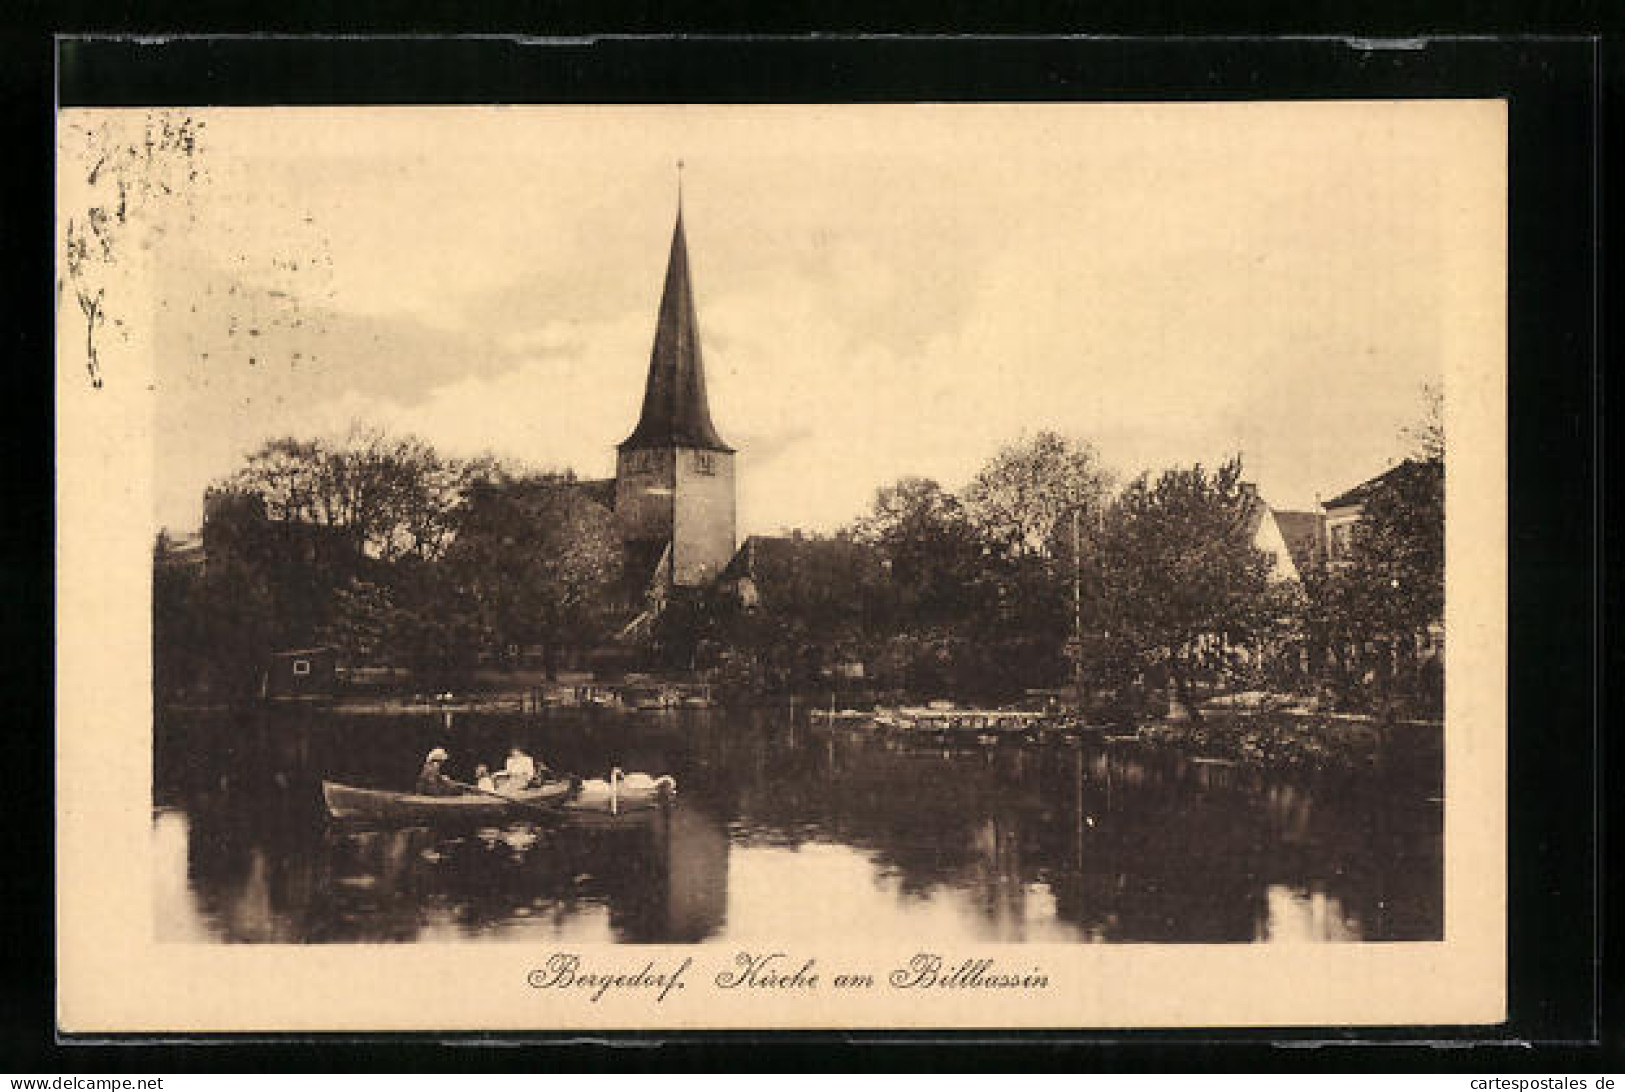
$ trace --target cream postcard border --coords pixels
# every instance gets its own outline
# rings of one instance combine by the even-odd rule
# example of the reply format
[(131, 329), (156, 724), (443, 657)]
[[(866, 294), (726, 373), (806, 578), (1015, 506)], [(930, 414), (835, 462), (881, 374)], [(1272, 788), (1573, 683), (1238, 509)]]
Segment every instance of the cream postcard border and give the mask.
[[(1502, 101), (1418, 101), (1404, 108), (1439, 112), (1441, 123), (1473, 130), (1457, 177), (1473, 180), (1441, 224), (1451, 302), (1442, 316), (1447, 457), (1447, 667), (1444, 941), (1307, 945), (977, 945), (940, 952), (947, 959), (992, 957), (1011, 970), (1041, 967), (1050, 980), (1046, 990), (887, 990), (884, 975), (923, 948), (871, 947), (859, 937), (780, 949), (828, 972), (867, 971), (880, 983), (873, 991), (733, 991), (709, 985), (742, 945), (590, 945), (571, 948), (600, 969), (630, 971), (694, 956), (687, 989), (658, 1004), (644, 990), (601, 999), (529, 988), (526, 975), (552, 951), (540, 945), (204, 945), (155, 941), (151, 838), (150, 583), (153, 495), (153, 362), (133, 353), (107, 362), (108, 384), (93, 389), (84, 366), (81, 318), (70, 297), (58, 306), (57, 376), (57, 824), (58, 1019), (66, 1033), (558, 1029), (1110, 1028), (1212, 1026), (1492, 1024), (1505, 1020), (1506, 646), (1506, 107)], [(1282, 109), (1309, 125), (1317, 103), (1204, 105), (1205, 109)], [(872, 124), (879, 112), (907, 107), (808, 107), (848, 112), (853, 124)], [(76, 180), (58, 178), (58, 208), (73, 209)], [(138, 290), (151, 274), (134, 263), (124, 273)]]

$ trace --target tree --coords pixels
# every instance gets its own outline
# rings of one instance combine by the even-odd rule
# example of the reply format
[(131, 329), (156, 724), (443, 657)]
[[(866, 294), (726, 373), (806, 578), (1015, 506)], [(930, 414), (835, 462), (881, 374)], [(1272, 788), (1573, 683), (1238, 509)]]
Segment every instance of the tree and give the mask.
[(872, 548), (848, 538), (799, 535), (775, 543), (776, 548), (760, 551), (755, 574), (762, 612), (792, 621), (803, 642), (824, 648), (833, 654), (850, 648), (861, 640), (881, 575), (879, 559)]
[(751, 581), (754, 595), (748, 605), (727, 594), (702, 597), (704, 610), (697, 620), (707, 622), (727, 645), (749, 657), (756, 676), (800, 684), (818, 684), (820, 669), (837, 661), (862, 657), (869, 632), (884, 611), (881, 559), (875, 548), (846, 536), (825, 537), (798, 533), (790, 537), (758, 540), (749, 547)]
[(1270, 559), (1250, 542), (1250, 507), (1255, 501), (1242, 486), (1240, 459), (1233, 459), (1211, 472), (1199, 465), (1165, 471), (1154, 480), (1143, 474), (1126, 487), (1109, 513), (1102, 535), (1101, 552), (1105, 570), (1101, 590), (1104, 628), (1143, 656), (1165, 665), (1179, 699), (1195, 720), (1201, 717), (1192, 698), (1192, 675), (1209, 649), (1249, 638), (1272, 619), (1276, 611), (1268, 580)]
[(377, 583), (357, 579), (335, 591), (329, 620), (320, 632), (320, 641), (337, 649), (347, 663), (353, 666), (387, 662), (398, 657), (401, 613), (391, 589)]
[(495, 469), (488, 463), (462, 463), (442, 459), (431, 445), (413, 436), (391, 437), (380, 430), (355, 423), (345, 435), (333, 440), (284, 437), (266, 442), (224, 486), (260, 497), (271, 520), (336, 528), (351, 537), (361, 551), (387, 562), (406, 556), (437, 558), (451, 539), (455, 509), (473, 485), (491, 478)]
[(320, 523), (269, 518), (263, 495), (242, 488), (214, 487), (206, 493), (203, 543), (210, 571), (223, 564), (241, 570), (246, 580), (250, 577), (270, 600), (270, 640), (283, 647), (308, 645), (328, 621), (335, 591), (360, 576), (368, 564), (354, 538), (343, 528)]
[(1444, 410), (1442, 388), (1436, 384), (1424, 384), (1422, 388), (1423, 409), (1420, 419), (1401, 433), (1402, 437), (1412, 448), (1411, 458), (1425, 463), (1436, 462), (1442, 465), (1445, 458)]
[(428, 689), (465, 687), (477, 663), (482, 637), (471, 598), (456, 587), (442, 564), (408, 558), (396, 563), (388, 572), (388, 585), (356, 579), (335, 594), (330, 620), (322, 633), (322, 640), (338, 648), (350, 664), (379, 663), (405, 667)]
[[(1343, 698), (1363, 705), (1415, 700), (1432, 713), (1442, 698), (1442, 678), (1426, 679), (1415, 652), (1443, 619), (1445, 570), (1445, 453), (1441, 397), (1437, 387), (1425, 387), (1421, 421), (1404, 432), (1414, 447), (1410, 456), (1372, 483), (1363, 500), (1347, 557), (1336, 564), (1323, 564), (1305, 573), (1306, 627), (1331, 672), (1331, 680)], [(1364, 684), (1368, 673), (1380, 690), (1374, 696)]]
[(1443, 620), (1445, 567), (1445, 445), (1442, 392), (1437, 386), (1425, 386), (1423, 420), (1410, 431), (1415, 450), (1368, 499), (1353, 535), (1354, 572), (1363, 576), (1374, 620), (1396, 634), (1414, 635)]
[(202, 574), (195, 566), (173, 561), (171, 557), (172, 543), (167, 534), (160, 530), (155, 541), (153, 577), (153, 691), (156, 698), (166, 699), (181, 693), (200, 676), (206, 647), (201, 633), (197, 599)]
[(1407, 636), (1421, 632), (1444, 616), (1444, 471), (1442, 462), (1407, 461), (1368, 497), (1354, 531), (1349, 574), (1358, 592), (1362, 612), (1377, 632), (1392, 636)]
[[(1114, 480), (1091, 445), (1047, 430), (1003, 447), (978, 473), (964, 492), (966, 513), (995, 553), (986, 564), (986, 577), (996, 589), (997, 606), (960, 658), (973, 661), (975, 674), (985, 689), (1007, 692), (1053, 684), (1067, 670), (1063, 657), (1082, 583), (1098, 583), (1093, 538)], [(1104, 672), (1092, 672), (1101, 681)]]
[(1065, 599), (1057, 593), (1052, 561), (1038, 553), (1018, 551), (989, 538), (954, 496), (929, 479), (905, 478), (878, 491), (872, 511), (850, 529), (854, 538), (875, 548), (886, 575), (872, 618), (885, 622), (869, 627), (869, 644), (884, 673), (909, 690), (980, 697), (1006, 696), (1054, 680), (1063, 633)]
[(231, 700), (242, 700), (257, 694), (272, 649), (282, 644), (275, 598), (262, 573), (239, 559), (229, 557), (209, 561), (196, 592), (196, 634), (204, 661), (204, 676), (212, 692)]
[(1390, 472), (1366, 498), (1359, 521), (1355, 525), (1348, 564), (1334, 574), (1328, 603), (1334, 615), (1333, 629), (1347, 645), (1376, 658), (1372, 665), (1381, 689), (1381, 701), (1418, 699), (1431, 708), (1439, 695), (1424, 693), (1416, 653), (1418, 644), (1426, 641), (1431, 627), (1442, 622), (1444, 606), (1444, 467), (1442, 461), (1412, 459)]
[(1015, 556), (1033, 554), (1048, 556), (1074, 512), (1095, 513), (1103, 503), (1113, 478), (1101, 465), (1094, 448), (1086, 442), (1070, 440), (1052, 431), (1041, 431), (1030, 439), (1005, 446), (981, 469), (964, 492), (965, 513), (989, 541)]
[(475, 484), (458, 514), (456, 535), (446, 551), (445, 564), (456, 586), (469, 596), (487, 650), (501, 655), (515, 646), (544, 645), (550, 678), (555, 670), (559, 646), (589, 643), (607, 631), (614, 613), (614, 593), (621, 581), (621, 547), (612, 512), (583, 495), (569, 475), (539, 475)]
[(967, 518), (958, 500), (933, 480), (910, 476), (878, 490), (870, 513), (856, 521), (848, 532), (853, 539), (876, 549), (887, 575), (888, 606), (897, 626), (921, 629), (954, 624), (975, 613), (990, 597), (991, 587), (986, 583), (984, 563), (989, 552), (976, 527)]

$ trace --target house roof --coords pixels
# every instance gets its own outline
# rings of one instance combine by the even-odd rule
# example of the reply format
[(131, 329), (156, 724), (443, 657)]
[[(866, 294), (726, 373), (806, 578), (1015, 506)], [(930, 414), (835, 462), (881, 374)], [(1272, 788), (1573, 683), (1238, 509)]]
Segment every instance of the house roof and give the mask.
[(1242, 531), (1248, 541), (1254, 541), (1266, 517), (1272, 518), (1286, 546), (1292, 564), (1300, 573), (1316, 554), (1324, 550), (1324, 516), (1320, 513), (1274, 509), (1264, 501), (1253, 483), (1241, 483), (1247, 500), (1242, 520)]
[(861, 566), (875, 557), (868, 547), (844, 538), (822, 538), (797, 535), (787, 536), (752, 535), (748, 537), (717, 578), (723, 582), (748, 578), (759, 582), (765, 574), (769, 577), (791, 571), (798, 563), (818, 565), (821, 560), (836, 571), (849, 571), (847, 567), (853, 565)]
[(717, 579), (724, 581), (745, 578), (757, 578), (763, 566), (772, 567), (775, 563), (791, 559), (797, 546), (812, 540), (783, 536), (750, 535), (741, 545)]
[(633, 432), (618, 446), (623, 450), (679, 446), (727, 452), (734, 450), (718, 436), (710, 416), (682, 215), (679, 207), (671, 245), (640, 418)]
[(1327, 510), (1365, 504), (1370, 496), (1384, 486), (1413, 472), (1422, 465), (1414, 460), (1407, 459), (1378, 475), (1359, 484), (1329, 500), (1322, 502), (1322, 508)]

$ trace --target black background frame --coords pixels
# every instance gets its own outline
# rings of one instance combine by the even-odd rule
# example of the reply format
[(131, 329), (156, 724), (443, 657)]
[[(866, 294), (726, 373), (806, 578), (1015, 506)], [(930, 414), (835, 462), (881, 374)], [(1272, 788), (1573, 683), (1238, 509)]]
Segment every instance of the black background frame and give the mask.
[[(1593, 36), (1367, 40), (1332, 38), (822, 37), (766, 36), (436, 37), (150, 37), (141, 39), (12, 35), (4, 69), (9, 147), (35, 152), (9, 174), (1, 221), (12, 254), (29, 260), (5, 337), (20, 355), (3, 452), (13, 486), (3, 535), (6, 655), (25, 800), (4, 827), (8, 861), (37, 869), (38, 881), (7, 886), (36, 892), (0, 956), (0, 1070), (65, 1072), (302, 1069), (314, 1070), (568, 1068), (1009, 1069), (1099, 1067), (1128, 1070), (1281, 1068), (1514, 1069), (1619, 1064), (1618, 989), (1601, 975), (1599, 832), (1602, 583), (1600, 148), (1607, 43)], [(1503, 98), (1509, 101), (1509, 668), (1508, 721), (1509, 1020), (1504, 1026), (976, 1033), (690, 1033), (308, 1036), (186, 1036), (188, 1045), (146, 1037), (61, 1040), (54, 1030), (51, 705), (52, 560), (53, 95), (61, 106), (475, 103), (1122, 101)], [(455, 1044), (540, 1042), (539, 1052), (458, 1049)], [(1424, 1051), (1426, 1043), (1483, 1044), (1478, 1051)], [(1281, 1050), (1280, 1045), (1324, 1044), (1321, 1051)]]

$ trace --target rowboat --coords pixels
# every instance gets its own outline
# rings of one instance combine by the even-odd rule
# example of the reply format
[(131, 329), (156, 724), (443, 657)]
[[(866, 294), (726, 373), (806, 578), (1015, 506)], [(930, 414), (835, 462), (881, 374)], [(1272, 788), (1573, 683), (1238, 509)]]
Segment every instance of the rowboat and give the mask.
[(355, 787), (324, 780), (322, 784), (323, 797), (329, 814), (336, 819), (365, 819), (403, 822), (468, 821), (487, 821), (535, 814), (537, 808), (554, 809), (570, 795), (573, 786), (569, 780), (548, 781), (535, 788), (499, 796), (471, 793), (452, 796), (434, 796)]

